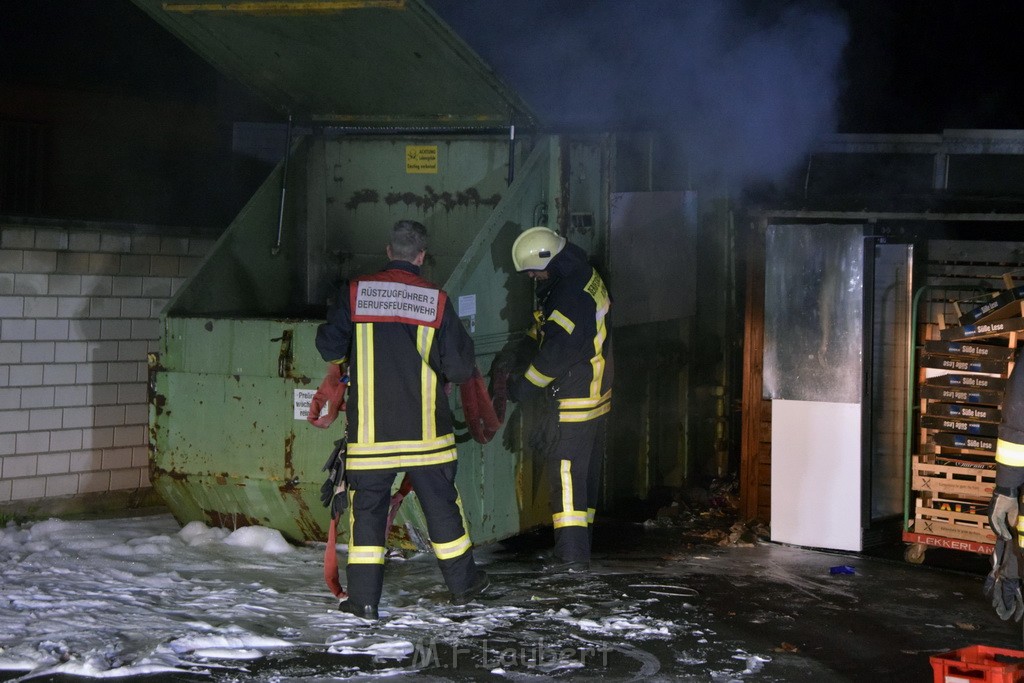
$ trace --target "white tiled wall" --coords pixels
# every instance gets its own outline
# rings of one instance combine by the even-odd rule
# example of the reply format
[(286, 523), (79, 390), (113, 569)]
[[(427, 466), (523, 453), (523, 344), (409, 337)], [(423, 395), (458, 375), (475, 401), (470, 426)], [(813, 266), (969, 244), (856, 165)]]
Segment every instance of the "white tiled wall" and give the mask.
[(59, 496), (148, 488), (146, 353), (157, 349), (159, 326), (157, 316), (170, 297), (196, 269), (213, 243), (212, 239), (94, 230), (0, 224), (0, 505)]

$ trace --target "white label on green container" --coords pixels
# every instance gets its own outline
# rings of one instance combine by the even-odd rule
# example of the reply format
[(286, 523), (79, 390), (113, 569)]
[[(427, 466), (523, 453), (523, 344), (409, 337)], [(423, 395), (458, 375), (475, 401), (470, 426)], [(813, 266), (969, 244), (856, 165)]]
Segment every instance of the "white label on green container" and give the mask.
[(460, 295), (458, 298), (458, 318), (467, 317), (475, 315), (477, 311), (476, 306), (476, 294), (471, 294), (469, 295)]
[(294, 420), (305, 420), (307, 416), (311, 401), (316, 392), (316, 389), (294, 389)]

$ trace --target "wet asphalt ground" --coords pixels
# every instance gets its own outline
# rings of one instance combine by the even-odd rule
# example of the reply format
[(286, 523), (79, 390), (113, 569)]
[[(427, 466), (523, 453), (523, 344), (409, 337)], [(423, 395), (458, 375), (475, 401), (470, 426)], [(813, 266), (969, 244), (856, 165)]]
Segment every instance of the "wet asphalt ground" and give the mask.
[[(923, 566), (903, 562), (901, 545), (868, 555), (804, 549), (766, 542), (729, 542), (722, 530), (729, 520), (720, 518), (697, 526), (608, 523), (597, 528), (592, 570), (578, 575), (543, 572), (539, 557), (550, 539), (549, 532), (534, 533), (479, 551), (493, 582), (485, 600), (463, 607), (447, 605), (432, 557), (389, 561), (380, 623), (356, 623), (326, 652), (323, 646), (291, 649), (250, 664), (244, 676), (235, 671), (138, 677), (147, 680), (200, 681), (452, 680), (771, 681), (932, 681), (931, 655), (977, 644), (1022, 650), (1021, 625), (1000, 621), (981, 594), (988, 565), (984, 557), (930, 550)], [(405, 651), (388, 650), (396, 641), (408, 644)], [(35, 680), (71, 681), (69, 676)]]
[[(877, 550), (871, 555), (805, 549), (761, 541), (733, 543), (706, 529), (614, 523), (598, 529), (592, 571), (579, 574), (550, 574), (540, 569), (547, 532), (524, 536), (482, 554), (493, 582), (487, 598), (477, 604), (486, 611), (508, 609), (503, 616), (492, 616), (488, 633), (454, 638), (429, 635), (415, 643), (417, 649), (402, 661), (376, 661), (366, 655), (354, 655), (347, 671), (339, 671), (337, 655), (315, 660), (298, 656), (285, 680), (319, 680), (386, 676), (422, 680), (467, 680), (758, 681), (931, 681), (930, 656), (977, 644), (1023, 650), (1021, 625), (1000, 621), (982, 595), (982, 583), (989, 566), (984, 557), (931, 550), (922, 566), (902, 561), (902, 544)], [(431, 562), (410, 562), (389, 567), (388, 585), (423, 585), (423, 572), (433, 575)], [(472, 621), (481, 609), (472, 605), (462, 609), (445, 608), (453, 621)], [(402, 612), (402, 599), (392, 599), (381, 626)], [(444, 602), (439, 584), (426, 599)], [(413, 595), (405, 600), (410, 605), (421, 599)]]
[(989, 567), (987, 557), (930, 549), (922, 566), (904, 562), (902, 543), (861, 554), (806, 549), (756, 540), (751, 544), (707, 541), (716, 535), (673, 527), (606, 527), (595, 541), (597, 552), (593, 572), (578, 580), (549, 577), (537, 579), (515, 568), (528, 560), (529, 552), (510, 553), (508, 559), (497, 562), (494, 571), (517, 590), (563, 586), (575, 596), (565, 599), (568, 609), (597, 616), (630, 610), (668, 626), (665, 637), (614, 638), (613, 632), (590, 638), (608, 648), (602, 663), (560, 673), (565, 679), (734, 681), (932, 681), (930, 656), (977, 644), (1022, 651), (1022, 625), (999, 620), (982, 594), (982, 584)]

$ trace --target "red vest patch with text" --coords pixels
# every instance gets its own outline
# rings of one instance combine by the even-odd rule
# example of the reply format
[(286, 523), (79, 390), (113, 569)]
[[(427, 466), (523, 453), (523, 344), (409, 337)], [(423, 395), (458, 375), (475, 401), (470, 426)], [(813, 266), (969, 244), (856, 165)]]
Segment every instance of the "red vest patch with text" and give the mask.
[(422, 278), (402, 270), (390, 270), (361, 278), (350, 283), (350, 308), (352, 322), (394, 322), (439, 328), (443, 316), (446, 299), (446, 294)]

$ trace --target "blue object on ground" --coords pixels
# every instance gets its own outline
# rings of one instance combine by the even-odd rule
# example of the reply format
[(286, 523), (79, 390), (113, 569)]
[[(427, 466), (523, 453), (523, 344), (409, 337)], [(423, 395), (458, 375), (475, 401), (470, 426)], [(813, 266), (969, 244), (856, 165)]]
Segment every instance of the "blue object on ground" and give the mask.
[(830, 568), (830, 574), (834, 575), (839, 574), (855, 574), (855, 568), (849, 565), (838, 565)]

